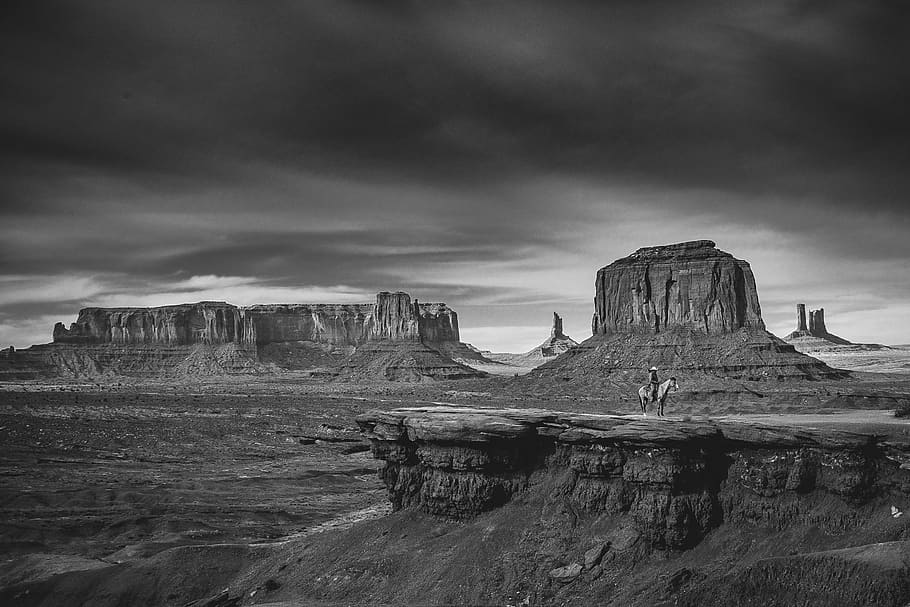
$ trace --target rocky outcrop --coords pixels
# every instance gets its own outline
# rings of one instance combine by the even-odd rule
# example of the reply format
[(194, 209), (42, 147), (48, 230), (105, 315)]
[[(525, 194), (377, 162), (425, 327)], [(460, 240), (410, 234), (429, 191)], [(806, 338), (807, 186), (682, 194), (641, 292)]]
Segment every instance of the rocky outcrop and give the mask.
[(825, 324), (824, 317), (824, 308), (817, 310), (811, 310), (809, 317), (809, 330), (810, 334), (815, 334), (824, 335), (828, 334)]
[(221, 369), (230, 372), (308, 371), (318, 375), (356, 374), (358, 369), (389, 379), (478, 377), (484, 374), (452, 360), (447, 352), (461, 350), (456, 313), (443, 303), (419, 303), (404, 292), (379, 292), (373, 304), (280, 304), (239, 307), (223, 302), (207, 302), (150, 308), (84, 308), (69, 329), (59, 322), (54, 328), (54, 343), (10, 354), (0, 361), (0, 376), (26, 378), (45, 375), (94, 376), (109, 374), (172, 375), (200, 373)]
[(554, 311), (550, 335), (543, 343), (524, 353), (498, 353), (488, 352), (482, 353), (487, 359), (487, 364), (484, 368), (492, 373), (500, 375), (518, 375), (525, 374), (549, 360), (553, 359), (575, 347), (579, 344), (564, 333), (562, 318)]
[(795, 330), (786, 337), (787, 341), (791, 343), (800, 338), (818, 338), (837, 345), (853, 345), (852, 342), (832, 334), (828, 332), (825, 324), (824, 309), (810, 310), (807, 324), (806, 317), (806, 311), (805, 304), (799, 303), (797, 306), (797, 326)]
[(402, 292), (379, 292), (374, 304), (280, 304), (239, 307), (223, 302), (204, 302), (152, 308), (86, 308), (80, 311), (77, 321), (68, 329), (61, 323), (55, 325), (53, 335), (55, 343), (88, 344), (149, 344), (178, 345), (235, 343), (260, 345), (274, 343), (304, 341), (336, 345), (357, 346), (369, 341), (459, 341), (457, 318), (455, 312), (442, 303), (420, 304)]
[(599, 270), (595, 281), (595, 311), (593, 321), (593, 334), (598, 335), (635, 332), (656, 333), (677, 327), (709, 333), (728, 333), (744, 328), (764, 329), (754, 276), (748, 263), (716, 248), (713, 241), (701, 240), (664, 246), (646, 247)]
[(818, 526), (832, 533), (844, 533), (860, 523), (853, 509), (876, 499), (904, 503), (910, 498), (910, 442), (905, 436), (888, 438), (843, 430), (703, 419), (690, 421), (652, 420), (622, 416), (565, 413), (536, 409), (489, 409), (454, 407), (411, 408), (367, 412), (356, 419), (366, 438), (370, 439), (374, 456), (385, 463), (380, 472), (395, 510), (410, 507), (446, 517), (469, 518), (507, 503), (549, 474), (561, 478), (559, 491), (574, 514), (623, 516), (634, 533), (655, 548), (685, 549), (697, 545), (708, 532), (723, 524), (765, 526), (778, 529), (799, 525)]
[(171, 345), (222, 344), (241, 341), (243, 333), (241, 311), (235, 306), (222, 302), (201, 302), (193, 304), (185, 304), (152, 308), (87, 308), (80, 310), (77, 320), (68, 330), (61, 322), (56, 324), (53, 331), (54, 342), (76, 344), (154, 344)]
[(637, 384), (646, 382), (646, 369), (658, 366), (662, 377), (684, 377), (689, 386), (718, 378), (763, 381), (770, 380), (836, 378), (846, 375), (800, 352), (765, 330), (754, 277), (748, 263), (716, 248), (710, 240), (644, 248), (599, 270), (595, 282), (595, 308), (592, 337), (532, 372), (522, 381), (569, 386), (581, 390), (601, 390), (618, 382)]
[(553, 324), (551, 330), (550, 337), (538, 347), (531, 351), (531, 354), (539, 352), (541, 357), (546, 359), (555, 357), (565, 352), (578, 343), (563, 333), (563, 321), (555, 311), (553, 314)]
[(423, 341), (435, 343), (449, 343), (456, 344), (460, 343), (460, 338), (457, 314), (444, 303), (417, 303), (416, 298), (414, 304), (417, 309), (419, 335)]
[(247, 338), (260, 346), (269, 344), (304, 341), (341, 346), (346, 345), (356, 346), (367, 341), (370, 337), (374, 306), (369, 304), (274, 304), (250, 306), (241, 310), (250, 328)]

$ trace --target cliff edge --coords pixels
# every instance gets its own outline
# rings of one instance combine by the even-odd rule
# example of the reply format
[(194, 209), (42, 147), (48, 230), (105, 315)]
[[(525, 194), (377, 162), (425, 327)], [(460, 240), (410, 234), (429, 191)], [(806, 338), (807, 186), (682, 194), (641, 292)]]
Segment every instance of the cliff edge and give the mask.
[[(660, 420), (626, 416), (574, 414), (540, 409), (497, 409), (450, 407), (410, 408), (363, 413), (357, 421), (383, 466), (380, 471), (395, 510), (461, 520), (474, 534), (475, 577), (455, 600), (479, 604), (572, 604), (687, 605), (760, 604), (903, 605), (910, 597), (910, 520), (902, 513), (910, 509), (910, 435), (898, 424), (876, 429), (840, 427), (836, 424), (764, 423), (736, 418)], [(445, 578), (444, 568), (464, 566), (443, 549), (433, 555), (434, 574)], [(496, 537), (495, 549), (479, 537)], [(433, 552), (428, 540), (424, 555)]]

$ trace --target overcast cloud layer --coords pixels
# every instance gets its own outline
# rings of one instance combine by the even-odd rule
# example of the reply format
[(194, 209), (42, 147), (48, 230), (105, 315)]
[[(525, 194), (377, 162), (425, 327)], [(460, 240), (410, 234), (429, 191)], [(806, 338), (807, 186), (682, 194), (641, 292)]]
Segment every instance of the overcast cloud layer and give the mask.
[(564, 315), (567, 333), (579, 340), (589, 336), (595, 270), (643, 246), (705, 238), (753, 264), (766, 323), (779, 335), (792, 330), (795, 302), (825, 308), (828, 329), (853, 341), (910, 343), (910, 113), (908, 10), (897, 2), (339, 2), (140, 2), (81, 2), (8, 1), (0, 29), (0, 345), (48, 342), (53, 321), (71, 322), (84, 305), (156, 305), (213, 298), (234, 303), (369, 301), (376, 291), (403, 289), (422, 300), (445, 300), (459, 312), (464, 339), (486, 349), (521, 351), (545, 339), (552, 310)]

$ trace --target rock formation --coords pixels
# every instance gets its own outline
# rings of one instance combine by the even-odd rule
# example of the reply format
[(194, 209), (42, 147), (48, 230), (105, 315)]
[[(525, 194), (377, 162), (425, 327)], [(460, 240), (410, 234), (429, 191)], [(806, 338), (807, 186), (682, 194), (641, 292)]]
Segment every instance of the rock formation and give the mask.
[(832, 365), (853, 371), (862, 371), (907, 373), (910, 368), (905, 352), (900, 349), (874, 343), (854, 343), (828, 332), (825, 322), (825, 312), (823, 308), (809, 311), (807, 323), (805, 304), (797, 303), (797, 328), (785, 337), (784, 341), (794, 347), (797, 351), (814, 356)]
[(810, 310), (808, 318), (808, 326), (806, 320), (806, 309), (804, 303), (797, 303), (797, 325), (796, 330), (789, 334), (786, 339), (792, 343), (792, 340), (809, 337), (819, 338), (834, 344), (845, 345), (852, 345), (852, 342), (832, 334), (828, 332), (825, 324), (824, 309)]
[(809, 332), (812, 334), (819, 334), (824, 335), (828, 334), (824, 320), (824, 308), (810, 311), (809, 320)]
[(61, 323), (56, 324), (53, 332), (54, 342), (88, 344), (149, 344), (178, 345), (234, 343), (256, 345), (284, 342), (306, 341), (336, 345), (357, 346), (369, 341), (459, 341), (457, 315), (443, 303), (419, 304), (411, 301), (407, 293), (379, 292), (375, 304), (280, 304), (239, 307), (223, 302), (204, 302), (152, 308), (86, 308), (81, 310), (75, 323), (68, 329)]
[(599, 270), (595, 282), (595, 311), (593, 321), (593, 334), (598, 335), (635, 332), (656, 333), (677, 327), (712, 333), (727, 333), (744, 328), (764, 329), (754, 277), (748, 263), (716, 248), (713, 241), (701, 240), (664, 246), (646, 247)]
[(910, 442), (903, 440), (828, 428), (797, 427), (703, 418), (693, 421), (650, 419), (626, 416), (568, 413), (537, 409), (495, 409), (435, 406), (366, 412), (356, 419), (371, 444), (373, 455), (385, 463), (381, 473), (394, 508), (414, 506), (433, 514), (467, 518), (502, 505), (527, 488), (532, 474), (541, 469), (570, 470), (573, 477), (568, 497), (578, 512), (630, 514), (639, 534), (655, 546), (682, 549), (694, 546), (709, 530), (727, 520), (751, 520), (756, 514), (774, 525), (791, 524), (802, 508), (763, 508), (772, 498), (786, 494), (794, 502), (817, 490), (861, 503), (900, 487), (898, 493), (910, 499), (910, 469), (901, 468), (900, 461), (910, 461)]
[(549, 339), (533, 350), (532, 352), (539, 351), (543, 358), (552, 358), (558, 356), (577, 344), (574, 340), (564, 334), (562, 320), (555, 311), (553, 314), (553, 324)]
[[(820, 427), (762, 424), (740, 420), (661, 420), (528, 409), (492, 409), (453, 407), (413, 407), (364, 413), (357, 420), (377, 460), (393, 509), (405, 511), (398, 520), (414, 520), (423, 512), (435, 517), (463, 519), (457, 529), (476, 529), (477, 535), (460, 534), (480, 558), (505, 569), (500, 576), (476, 578), (490, 582), (483, 600), (461, 596), (467, 603), (506, 604), (509, 596), (532, 596), (531, 604), (851, 604), (902, 605), (910, 596), (910, 583), (896, 581), (910, 572), (909, 522), (892, 518), (890, 507), (910, 500), (910, 443), (896, 431), (884, 436)], [(445, 542), (437, 551), (422, 537), (422, 560), (435, 562), (453, 548)], [(670, 564), (647, 575), (640, 571), (658, 562)], [(440, 563), (434, 580), (459, 561)], [(496, 551), (481, 549), (489, 533)], [(656, 571), (673, 582), (654, 584)], [(628, 582), (641, 572), (640, 586)], [(617, 586), (626, 586), (625, 595), (615, 595)], [(872, 556), (884, 548), (884, 559)], [(396, 554), (391, 544), (384, 554)]]
[[(268, 365), (286, 370), (316, 369), (332, 376), (339, 368), (352, 373), (365, 363), (366, 350), (383, 360), (399, 359), (409, 361), (383, 370), (376, 367), (375, 360), (369, 365), (375, 372), (393, 379), (476, 377), (483, 374), (451, 360), (445, 352), (460, 348), (457, 314), (443, 303), (419, 303), (404, 292), (379, 292), (373, 304), (280, 304), (239, 307), (223, 302), (204, 302), (152, 308), (84, 308), (69, 329), (59, 322), (54, 328), (52, 345), (34, 347), (24, 352), (10, 355), (4, 363), (6, 372), (27, 375), (33, 366), (37, 374), (63, 372), (67, 374), (136, 373), (156, 375), (156, 366), (167, 375), (179, 369), (195, 369), (205, 373), (221, 367), (227, 372), (269, 372)], [(225, 366), (212, 359), (208, 365), (198, 362), (206, 358), (232, 361)], [(349, 357), (359, 348), (355, 362)], [(198, 361), (187, 367), (186, 360)]]
[(844, 376), (819, 361), (804, 355), (765, 330), (754, 277), (748, 263), (716, 248), (712, 241), (701, 240), (670, 245), (643, 248), (599, 270), (596, 275), (592, 337), (537, 369), (525, 380), (562, 385), (584, 390), (600, 390), (606, 383), (645, 382), (645, 369), (657, 365), (663, 378), (676, 375), (685, 378), (691, 387), (695, 378), (714, 378), (760, 380), (830, 378)]
[(805, 304), (799, 303), (797, 306), (797, 327), (795, 333), (803, 334), (808, 333), (808, 330), (806, 320), (806, 315)]
[(546, 361), (553, 359), (579, 344), (563, 332), (562, 318), (554, 311), (550, 334), (548, 338), (539, 345), (524, 353), (496, 353), (487, 351), (478, 354), (483, 358), (475, 362), (466, 359), (466, 364), (472, 365), (477, 364), (486, 371), (494, 375), (515, 376), (526, 374)]
[(55, 325), (53, 331), (54, 342), (61, 343), (96, 344), (158, 344), (169, 345), (222, 344), (241, 341), (243, 320), (239, 308), (224, 302), (201, 302), (193, 304), (187, 304), (150, 308), (87, 308), (80, 310), (77, 320), (68, 330), (61, 322)]

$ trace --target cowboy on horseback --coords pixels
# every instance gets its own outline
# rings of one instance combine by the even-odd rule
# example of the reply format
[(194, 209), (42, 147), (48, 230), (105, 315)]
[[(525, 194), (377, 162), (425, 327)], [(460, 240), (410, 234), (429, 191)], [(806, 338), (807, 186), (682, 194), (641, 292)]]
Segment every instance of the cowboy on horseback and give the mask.
[(658, 373), (658, 369), (653, 365), (649, 370), (649, 379), (651, 398), (651, 402), (657, 402), (658, 396), (659, 381), (657, 371)]
[[(638, 391), (639, 402), (642, 414), (646, 416), (647, 405), (652, 402), (657, 404), (657, 416), (664, 416), (664, 406), (667, 398), (670, 392), (674, 392), (678, 390), (678, 385), (675, 377), (672, 377), (659, 384), (651, 383), (641, 386)], [(652, 368), (650, 371), (652, 379), (656, 377), (656, 369)]]

